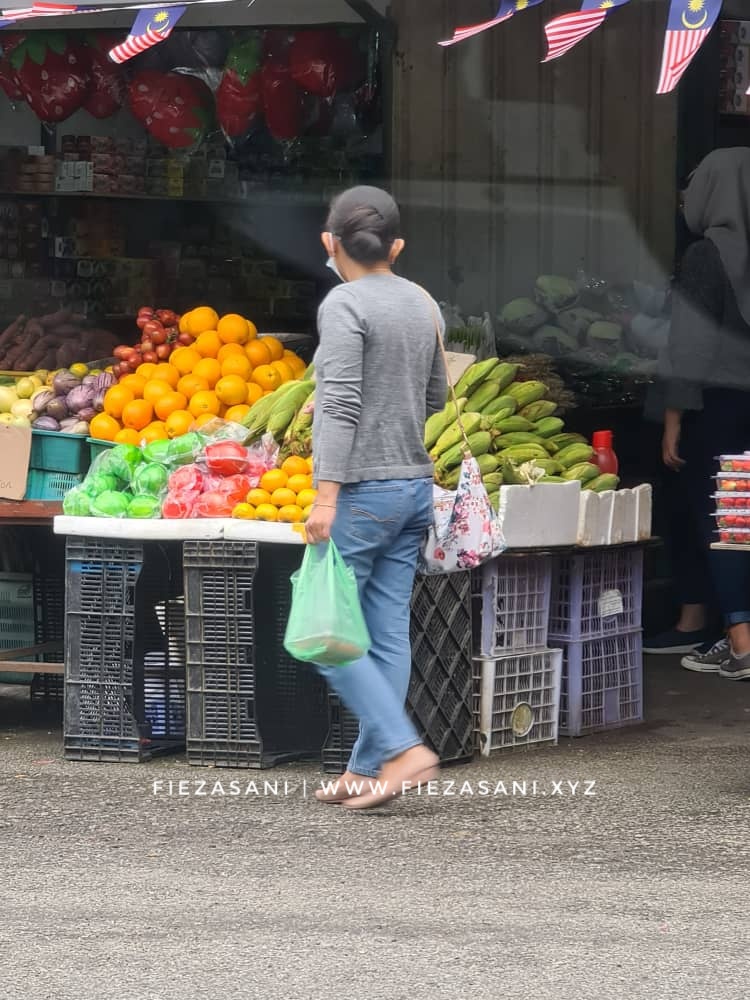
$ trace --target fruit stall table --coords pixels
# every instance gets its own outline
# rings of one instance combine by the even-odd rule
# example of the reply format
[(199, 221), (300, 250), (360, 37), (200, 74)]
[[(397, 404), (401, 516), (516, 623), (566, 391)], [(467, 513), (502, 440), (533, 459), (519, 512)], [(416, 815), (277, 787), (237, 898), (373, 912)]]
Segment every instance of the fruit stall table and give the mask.
[[(0, 529), (4, 528), (9, 529), (21, 527), (47, 528), (52, 532), (54, 520), (62, 511), (62, 504), (58, 502), (33, 500), (13, 501), (0, 499)], [(64, 663), (60, 661), (50, 662), (28, 661), (28, 657), (54, 654), (59, 656), (62, 652), (62, 641), (38, 643), (31, 646), (0, 650), (0, 673), (8, 671), (18, 674), (41, 674), (64, 675)]]

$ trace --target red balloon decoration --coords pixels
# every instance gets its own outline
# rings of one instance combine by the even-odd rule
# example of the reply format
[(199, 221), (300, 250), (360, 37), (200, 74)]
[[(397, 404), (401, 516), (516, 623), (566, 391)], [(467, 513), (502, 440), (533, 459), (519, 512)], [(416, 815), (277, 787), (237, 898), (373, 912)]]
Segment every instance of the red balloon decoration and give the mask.
[(264, 110), (267, 126), (272, 136), (278, 140), (290, 140), (299, 137), (303, 122), (303, 111), (302, 94), (292, 78), (290, 67), (278, 62), (267, 62), (263, 67), (261, 74)]
[(91, 83), (89, 93), (83, 105), (84, 109), (97, 119), (104, 119), (113, 115), (123, 106), (127, 91), (127, 86), (122, 67), (109, 60), (108, 51), (121, 41), (121, 35), (95, 33), (88, 39), (90, 59)]
[(156, 140), (169, 148), (186, 149), (199, 145), (206, 133), (211, 119), (213, 96), (209, 88), (195, 77), (182, 74), (148, 70), (140, 73), (131, 81), (128, 92), (130, 110)]
[(82, 106), (87, 96), (90, 85), (90, 57), (86, 48), (60, 32), (33, 31), (10, 53), (9, 60), (15, 74), (15, 78), (23, 97), (41, 121), (52, 123), (62, 122)]

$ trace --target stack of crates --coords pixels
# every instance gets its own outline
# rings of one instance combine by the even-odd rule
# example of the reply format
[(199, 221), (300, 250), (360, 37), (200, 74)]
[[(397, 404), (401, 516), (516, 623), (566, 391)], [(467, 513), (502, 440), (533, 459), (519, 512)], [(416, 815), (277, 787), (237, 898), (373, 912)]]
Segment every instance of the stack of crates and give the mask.
[(643, 718), (642, 639), (643, 548), (638, 546), (618, 546), (565, 555), (554, 560), (549, 629), (551, 645), (563, 650), (563, 668), (560, 714), (560, 732), (569, 736), (578, 736), (640, 722)]
[(527, 555), (517, 556), (504, 555), (486, 564), (473, 573), (474, 676), (473, 711), (476, 743), (481, 755), (488, 756), (494, 751), (557, 743), (562, 656), (561, 651), (547, 648), (551, 576), (550, 560), (542, 556)]
[(61, 501), (68, 491), (82, 482), (90, 462), (89, 449), (84, 436), (33, 429), (28, 476), (26, 490), (26, 499)]
[[(407, 710), (420, 735), (444, 764), (470, 760), (474, 753), (472, 707), (471, 615), (471, 581), (468, 572), (437, 576), (417, 576), (411, 600), (410, 635), (412, 651), (412, 669), (407, 701)], [(358, 732), (358, 721), (340, 702), (336, 695), (329, 695), (330, 723), (322, 756), (324, 772), (341, 773), (346, 769)]]

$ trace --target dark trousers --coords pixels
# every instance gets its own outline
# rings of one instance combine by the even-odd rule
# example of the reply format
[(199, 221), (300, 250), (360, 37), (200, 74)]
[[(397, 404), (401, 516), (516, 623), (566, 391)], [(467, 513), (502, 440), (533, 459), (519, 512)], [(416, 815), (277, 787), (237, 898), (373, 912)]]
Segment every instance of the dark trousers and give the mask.
[[(685, 573), (682, 589), (684, 603), (709, 603), (712, 593), (727, 626), (750, 621), (750, 553), (710, 551), (710, 543), (717, 540), (715, 519), (711, 516), (717, 507), (711, 495), (717, 490), (714, 477), (718, 470), (717, 456), (721, 454), (740, 454), (750, 449), (750, 393), (734, 390), (705, 390), (703, 411), (684, 413), (680, 452), (687, 463), (680, 473), (674, 475), (672, 485), (678, 492), (674, 497), (674, 509), (679, 511), (678, 519), (683, 519), (686, 530), (685, 543), (681, 556), (675, 551), (676, 571)], [(684, 501), (678, 494), (684, 492)], [(679, 539), (674, 546), (679, 549)]]

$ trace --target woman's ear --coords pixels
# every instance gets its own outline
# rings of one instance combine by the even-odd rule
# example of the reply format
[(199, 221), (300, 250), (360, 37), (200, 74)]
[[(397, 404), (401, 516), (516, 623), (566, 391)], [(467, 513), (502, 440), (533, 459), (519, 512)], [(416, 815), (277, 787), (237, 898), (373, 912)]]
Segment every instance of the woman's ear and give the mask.
[(399, 238), (393, 242), (389, 255), (389, 263), (393, 265), (403, 251), (405, 247), (405, 241)]
[(326, 252), (329, 257), (335, 257), (335, 240), (332, 234), (324, 231), (321, 235), (321, 241)]

